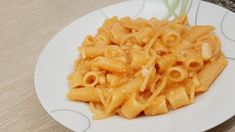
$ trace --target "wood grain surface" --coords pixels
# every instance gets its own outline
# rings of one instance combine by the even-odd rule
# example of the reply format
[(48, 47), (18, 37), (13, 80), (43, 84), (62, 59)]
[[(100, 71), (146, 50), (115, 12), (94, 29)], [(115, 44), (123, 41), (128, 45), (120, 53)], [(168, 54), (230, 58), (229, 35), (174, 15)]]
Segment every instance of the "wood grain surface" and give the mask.
[[(59, 31), (68, 24), (79, 17), (97, 9), (114, 3), (117, 3), (124, 0), (0, 0), (0, 132), (22, 132), (53, 131), (60, 132), (71, 131), (58, 123), (48, 115), (40, 104), (35, 92), (34, 85), (34, 72), (36, 63), (40, 53), (49, 40)], [(235, 131), (235, 117), (234, 117), (224, 123), (209, 131), (228, 132)]]

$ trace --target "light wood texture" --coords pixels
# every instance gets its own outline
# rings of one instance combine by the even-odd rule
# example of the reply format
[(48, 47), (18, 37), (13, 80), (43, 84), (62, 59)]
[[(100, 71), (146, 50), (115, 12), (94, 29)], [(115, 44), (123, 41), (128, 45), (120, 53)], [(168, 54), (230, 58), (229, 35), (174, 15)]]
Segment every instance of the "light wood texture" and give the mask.
[[(51, 118), (41, 106), (35, 92), (33, 80), (35, 65), (39, 55), (43, 48), (52, 37), (65, 26), (74, 20), (87, 13), (110, 4), (119, 2), (124, 0), (49, 0), (1, 0), (0, 3), (0, 67), (0, 131), (9, 132), (18, 131), (16, 132), (24, 131), (56, 131), (58, 132), (71, 131), (64, 127)], [(231, 131), (235, 131), (235, 118), (233, 118), (223, 124), (211, 130), (212, 131), (223, 131), (227, 132)]]

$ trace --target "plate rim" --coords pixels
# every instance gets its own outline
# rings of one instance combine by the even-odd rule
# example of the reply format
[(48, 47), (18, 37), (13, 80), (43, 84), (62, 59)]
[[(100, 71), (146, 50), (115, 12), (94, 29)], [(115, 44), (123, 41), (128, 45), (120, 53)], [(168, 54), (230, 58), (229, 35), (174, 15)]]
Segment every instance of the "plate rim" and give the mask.
[[(96, 12), (104, 8), (118, 5), (119, 4), (131, 1), (138, 1), (136, 0), (128, 0), (126, 1), (119, 2), (112, 4), (108, 5), (98, 9), (94, 10), (91, 11), (87, 13), (80, 16), (81, 17), (76, 18), (70, 22), (65, 26), (63, 27), (51, 37), (49, 41), (47, 41), (46, 45), (44, 47), (41, 51), (39, 57), (38, 55), (37, 61), (35, 66), (34, 77), (34, 88), (38, 99), (40, 103), (43, 107), (43, 108), (50, 116), (53, 119), (60, 124), (66, 128), (70, 130), (74, 130), (70, 128), (61, 122), (53, 115), (45, 104), (42, 100), (38, 90), (39, 88), (38, 83), (38, 75), (37, 77), (39, 70), (39, 64), (41, 61), (45, 52), (48, 47), (49, 46), (53, 44), (51, 42), (60, 34), (66, 29), (73, 24), (86, 16)], [(235, 116), (235, 112), (231, 115), (227, 115), (229, 116), (225, 118), (227, 119), (223, 119), (223, 121), (218, 121), (209, 127), (203, 129), (202, 131), (206, 131), (214, 128), (228, 120), (234, 117)], [(205, 3), (225, 9), (228, 11), (233, 13), (233, 12), (225, 8), (209, 2), (207, 1), (198, 0), (201, 1), (199, 2)], [(200, 130), (202, 129), (197, 129)]]

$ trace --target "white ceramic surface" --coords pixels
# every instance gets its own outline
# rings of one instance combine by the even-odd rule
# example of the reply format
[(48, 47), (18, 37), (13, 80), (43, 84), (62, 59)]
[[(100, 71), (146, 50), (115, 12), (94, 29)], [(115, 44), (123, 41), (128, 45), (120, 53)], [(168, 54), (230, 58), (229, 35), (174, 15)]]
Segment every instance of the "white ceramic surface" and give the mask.
[(45, 110), (56, 120), (63, 125), (75, 131), (84, 132), (154, 132), (174, 131), (175, 132), (186, 132), (203, 131), (211, 128), (221, 123), (231, 117), (235, 114), (235, 86), (234, 82), (235, 72), (235, 30), (234, 32), (235, 15), (230, 11), (218, 6), (197, 0), (190, 1), (189, 12), (188, 10), (189, 19), (191, 24), (209, 24), (216, 27), (216, 32), (222, 40), (222, 49), (229, 60), (229, 64), (207, 92), (197, 97), (195, 103), (189, 106), (168, 113), (164, 115), (148, 117), (142, 117), (130, 120), (116, 116), (102, 120), (94, 121), (91, 118), (92, 115), (88, 108), (87, 104), (83, 103), (68, 101), (65, 96), (69, 89), (66, 78), (67, 74), (71, 72), (73, 63), (78, 56), (77, 47), (79, 47), (82, 41), (87, 34), (94, 34), (105, 18), (116, 15), (121, 16), (141, 17), (148, 18), (155, 17), (162, 18), (167, 10), (161, 1), (162, 0), (131, 0), (106, 7), (83, 16), (67, 26), (51, 39), (41, 54), (36, 66), (35, 79), (35, 86), (38, 97)]

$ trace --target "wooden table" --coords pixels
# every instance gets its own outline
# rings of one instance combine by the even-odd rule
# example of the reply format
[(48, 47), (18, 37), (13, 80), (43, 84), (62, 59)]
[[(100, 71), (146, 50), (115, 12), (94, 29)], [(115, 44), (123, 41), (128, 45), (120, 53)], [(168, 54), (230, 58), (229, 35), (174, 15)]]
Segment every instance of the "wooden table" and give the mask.
[[(17, 131), (55, 131), (59, 132), (70, 131), (70, 130), (62, 126), (49, 116), (40, 104), (35, 92), (33, 80), (35, 65), (39, 55), (43, 48), (52, 37), (65, 26), (74, 20), (87, 13), (110, 4), (119, 2), (124, 0), (55, 0), (1, 0), (0, 3), (0, 95), (0, 131), (10, 132)], [(227, 132), (231, 131), (235, 131), (235, 116), (231, 119), (211, 130), (212, 131), (223, 131)]]

